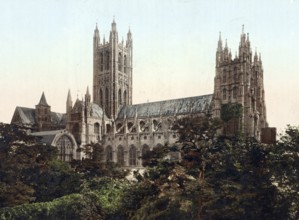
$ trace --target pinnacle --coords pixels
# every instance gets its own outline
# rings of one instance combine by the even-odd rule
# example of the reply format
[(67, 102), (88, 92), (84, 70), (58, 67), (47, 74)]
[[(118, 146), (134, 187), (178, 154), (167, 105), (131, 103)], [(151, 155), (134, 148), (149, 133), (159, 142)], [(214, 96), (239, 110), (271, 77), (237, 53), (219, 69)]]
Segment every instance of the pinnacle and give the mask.
[(38, 105), (49, 106), (47, 103), (44, 92), (43, 92)]

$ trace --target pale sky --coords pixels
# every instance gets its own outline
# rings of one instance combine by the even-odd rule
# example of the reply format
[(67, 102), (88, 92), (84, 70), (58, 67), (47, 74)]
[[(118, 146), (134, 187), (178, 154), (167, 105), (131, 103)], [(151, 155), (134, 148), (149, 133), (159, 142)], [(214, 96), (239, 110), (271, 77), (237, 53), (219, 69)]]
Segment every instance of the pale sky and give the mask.
[(299, 125), (299, 119), (299, 58), (299, 2), (295, 0), (216, 0), (212, 1), (198, 0), (121, 0), (117, 1), (89, 0), (0, 0), (0, 72), (1, 76), (0, 87), (0, 122), (10, 123), (16, 105), (34, 108), (38, 102), (43, 91), (53, 111), (64, 113), (68, 88), (70, 88), (74, 102), (77, 96), (81, 99), (88, 85), (92, 89), (92, 41), (94, 28), (97, 22), (102, 40), (104, 36), (108, 39), (113, 16), (117, 24), (119, 39), (125, 38), (130, 26), (133, 38), (133, 103), (138, 103), (209, 94), (213, 93), (213, 81), (215, 73), (215, 56), (219, 32), (221, 31), (223, 40), (226, 39), (234, 57), (238, 47), (243, 23), (245, 32), (249, 32), (253, 53), (256, 49), (262, 55), (267, 112), (267, 118), (270, 126), (277, 127), (279, 131), (285, 128), (286, 124)]

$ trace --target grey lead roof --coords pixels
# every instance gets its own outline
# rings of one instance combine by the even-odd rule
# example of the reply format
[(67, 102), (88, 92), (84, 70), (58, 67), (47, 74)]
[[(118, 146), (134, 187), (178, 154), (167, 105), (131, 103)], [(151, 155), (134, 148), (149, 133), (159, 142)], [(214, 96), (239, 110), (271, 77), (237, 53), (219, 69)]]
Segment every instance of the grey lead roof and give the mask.
[(184, 98), (154, 102), (148, 103), (138, 104), (127, 106), (123, 106), (119, 112), (117, 120), (118, 119), (130, 118), (139, 117), (137, 118), (144, 117), (162, 116), (181, 115), (193, 113), (199, 113), (204, 111), (208, 109), (211, 103), (213, 95), (211, 94), (207, 95), (199, 96)]
[(41, 137), (41, 142), (51, 145), (54, 139), (57, 134), (62, 133), (65, 131), (63, 130), (56, 130), (52, 131), (47, 131), (37, 132), (31, 133), (32, 136), (36, 136)]
[(102, 118), (104, 113), (103, 112), (102, 108), (98, 105), (94, 103), (91, 103), (92, 109), (92, 117), (101, 118)]
[[(36, 124), (35, 109), (31, 108), (21, 107), (17, 106), (14, 112), (19, 114), (20, 118), (22, 124), (29, 124), (33, 125)], [(51, 112), (51, 120), (54, 125), (62, 126), (66, 126), (66, 114)]]

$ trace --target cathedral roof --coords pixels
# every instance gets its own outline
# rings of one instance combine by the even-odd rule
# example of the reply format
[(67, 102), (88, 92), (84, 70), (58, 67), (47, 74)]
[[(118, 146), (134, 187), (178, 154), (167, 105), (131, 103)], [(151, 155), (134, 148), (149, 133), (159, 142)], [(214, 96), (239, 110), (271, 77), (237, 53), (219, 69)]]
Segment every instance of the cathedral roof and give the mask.
[(104, 113), (101, 107), (98, 105), (94, 103), (91, 104), (92, 110), (92, 117), (101, 118), (103, 117)]
[(177, 115), (181, 115), (193, 113), (200, 113), (208, 109), (212, 100), (213, 94), (208, 95), (198, 96), (169, 100), (154, 102), (124, 106), (120, 109), (117, 120), (118, 119), (130, 118), (139, 117), (137, 118), (144, 117), (167, 116)]
[[(32, 125), (36, 124), (35, 109), (31, 108), (21, 107), (17, 106), (15, 110), (13, 118), (11, 123), (17, 124), (28, 125)], [(66, 114), (51, 112), (51, 122), (54, 124), (52, 125), (61, 126), (66, 126)]]
[(41, 137), (41, 142), (51, 145), (53, 141), (57, 134), (61, 133), (65, 130), (54, 130), (52, 131), (47, 131), (37, 132), (31, 133), (32, 136), (36, 136)]
[[(98, 118), (102, 118), (104, 114), (104, 112), (102, 108), (98, 105), (94, 103), (91, 103), (91, 117)], [(78, 112), (79, 112), (83, 111), (84, 107), (84, 101), (77, 99), (77, 100), (73, 108), (73, 111)], [(107, 117), (105, 114), (105, 118), (107, 119)]]

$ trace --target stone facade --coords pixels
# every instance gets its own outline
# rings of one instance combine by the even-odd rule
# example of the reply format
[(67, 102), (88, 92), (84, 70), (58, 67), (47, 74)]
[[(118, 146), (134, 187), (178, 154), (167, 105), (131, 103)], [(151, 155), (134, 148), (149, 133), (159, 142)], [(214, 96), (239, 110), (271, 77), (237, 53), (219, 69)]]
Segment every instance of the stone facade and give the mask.
[[(110, 33), (109, 41), (100, 40), (100, 31), (96, 25), (93, 38), (93, 102), (91, 102), (91, 95), (87, 89), (84, 100), (77, 99), (73, 105), (70, 90), (67, 97), (66, 106), (66, 114), (62, 115), (64, 125), (68, 133), (72, 135), (78, 146), (83, 147), (88, 144), (101, 142), (104, 153), (103, 160), (116, 162), (123, 166), (132, 167), (142, 167), (140, 156), (152, 148), (175, 143), (178, 135), (170, 129), (175, 121), (180, 118), (192, 115), (200, 115), (209, 113), (216, 117), (222, 117), (223, 109), (225, 105), (239, 105), (241, 110), (240, 117), (226, 121), (224, 128), (221, 132), (226, 135), (235, 135), (239, 132), (246, 136), (260, 138), (267, 129), (265, 98), (263, 82), (263, 70), (261, 56), (252, 53), (249, 37), (242, 30), (238, 54), (233, 58), (226, 42), (224, 48), (220, 35), (216, 55), (216, 70), (213, 94), (156, 102), (132, 105), (132, 76), (133, 72), (132, 63), (132, 54), (133, 43), (131, 31), (128, 31), (126, 42), (118, 40), (118, 34), (115, 21), (113, 20)], [(39, 132), (56, 126), (49, 126), (55, 121), (48, 115), (52, 114), (43, 94), (40, 102), (36, 107), (36, 113), (23, 117), (27, 110), (17, 106), (12, 122), (18, 124), (24, 124), (28, 121), (35, 125)], [(274, 138), (270, 135), (264, 134), (268, 141)], [(76, 155), (76, 159), (81, 159), (85, 155)], [(171, 155), (178, 158), (180, 155)]]
[(115, 119), (121, 106), (126, 105), (132, 105), (132, 36), (130, 30), (128, 31), (126, 43), (125, 41), (118, 42), (118, 34), (115, 21), (113, 20), (110, 33), (109, 41), (107, 43), (104, 38), (101, 44), (98, 27), (97, 26), (94, 32), (93, 43), (93, 102), (99, 105), (104, 110), (106, 115), (110, 118)]
[(244, 30), (242, 30), (238, 54), (233, 58), (230, 50), (228, 47), (226, 42), (223, 49), (221, 35), (219, 37), (218, 46), (216, 54), (216, 73), (214, 81), (214, 100), (213, 113), (215, 117), (221, 117), (221, 108), (224, 104), (233, 103), (241, 104), (243, 108), (242, 120), (238, 121), (238, 126), (233, 126), (234, 120), (228, 121), (224, 128), (224, 134), (236, 134), (235, 128), (241, 131), (245, 136), (255, 137), (260, 140), (262, 128), (268, 127), (266, 116), (265, 94), (263, 82), (263, 71), (261, 55), (258, 56), (256, 50), (252, 60), (252, 52), (249, 38), (249, 34), (245, 35)]

